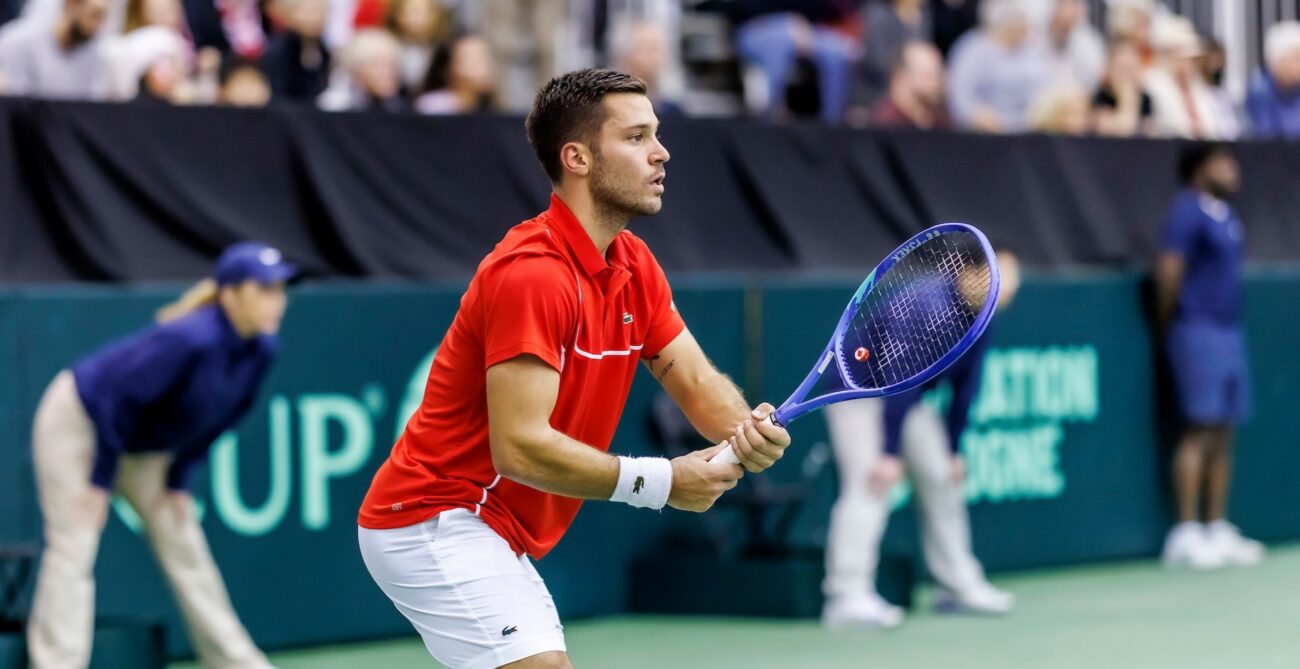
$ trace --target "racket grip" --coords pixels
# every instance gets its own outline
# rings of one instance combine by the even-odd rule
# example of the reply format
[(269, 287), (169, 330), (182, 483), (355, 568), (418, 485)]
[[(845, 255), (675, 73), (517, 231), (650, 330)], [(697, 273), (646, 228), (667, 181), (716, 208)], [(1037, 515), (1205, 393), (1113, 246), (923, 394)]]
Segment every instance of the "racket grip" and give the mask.
[[(709, 461), (710, 463), (723, 464), (741, 464), (733, 448), (728, 447), (713, 456)], [(772, 415), (770, 415), (763, 420), (771, 424), (777, 424)], [(719, 445), (728, 444), (730, 441), (723, 441)]]
[[(739, 464), (739, 460), (736, 455), (734, 449), (728, 446), (713, 456), (709, 461), (710, 463), (721, 464)], [(724, 445), (730, 442), (724, 441), (719, 445)]]

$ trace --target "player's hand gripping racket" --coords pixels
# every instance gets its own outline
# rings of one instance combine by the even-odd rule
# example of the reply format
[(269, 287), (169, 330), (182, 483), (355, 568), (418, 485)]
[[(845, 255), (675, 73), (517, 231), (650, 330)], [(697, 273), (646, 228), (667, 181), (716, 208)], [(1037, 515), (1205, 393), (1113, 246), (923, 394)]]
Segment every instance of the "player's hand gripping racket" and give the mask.
[[(908, 240), (878, 264), (852, 297), (821, 356), (801, 384), (769, 418), (777, 425), (784, 425), (827, 404), (859, 398), (879, 397), (907, 391), (939, 375), (977, 341), (990, 322), (997, 300), (1000, 278), (994, 253), (986, 237), (974, 227), (960, 223), (948, 223), (929, 228)], [(724, 449), (712, 458), (712, 462), (739, 463), (733, 448)]]

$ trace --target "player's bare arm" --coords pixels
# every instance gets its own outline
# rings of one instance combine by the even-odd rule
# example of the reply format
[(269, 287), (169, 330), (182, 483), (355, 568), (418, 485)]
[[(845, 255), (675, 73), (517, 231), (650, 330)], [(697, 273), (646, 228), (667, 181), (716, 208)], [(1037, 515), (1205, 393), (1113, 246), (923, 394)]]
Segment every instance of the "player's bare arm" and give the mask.
[[(486, 376), (490, 445), (494, 467), (501, 476), (549, 493), (588, 499), (610, 499), (619, 480), (620, 460), (551, 428), (549, 419), (557, 401), (560, 377), (557, 371), (536, 357), (524, 355), (492, 366)], [(719, 496), (736, 485), (743, 472), (739, 466), (712, 464), (707, 459), (720, 449), (713, 447), (672, 460), (672, 480), (668, 505), (690, 511), (706, 511)]]
[(682, 410), (699, 433), (714, 443), (726, 442), (734, 448), (741, 463), (750, 473), (763, 471), (779, 460), (790, 443), (788, 431), (765, 420), (775, 410), (770, 404), (764, 403), (751, 410), (738, 387), (728, 376), (720, 372), (706, 356), (689, 330), (685, 330), (656, 355), (642, 361)]

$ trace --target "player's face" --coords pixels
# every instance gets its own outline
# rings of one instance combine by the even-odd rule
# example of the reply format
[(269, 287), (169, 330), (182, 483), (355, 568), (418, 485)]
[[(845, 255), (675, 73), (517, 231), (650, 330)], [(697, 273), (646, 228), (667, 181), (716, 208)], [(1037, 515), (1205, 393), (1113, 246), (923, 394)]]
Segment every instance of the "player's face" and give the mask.
[(644, 95), (619, 93), (604, 98), (606, 118), (593, 145), (593, 166), (591, 178), (591, 194), (598, 206), (632, 217), (655, 214), (661, 209), (664, 190), (665, 167), (670, 155), (657, 136), (659, 124), (649, 99)]
[(287, 298), (284, 282), (265, 284), (250, 280), (236, 286), (224, 289), (222, 300), (227, 316), (236, 330), (245, 337), (251, 337), (257, 335), (273, 335), (278, 333), (287, 304)]

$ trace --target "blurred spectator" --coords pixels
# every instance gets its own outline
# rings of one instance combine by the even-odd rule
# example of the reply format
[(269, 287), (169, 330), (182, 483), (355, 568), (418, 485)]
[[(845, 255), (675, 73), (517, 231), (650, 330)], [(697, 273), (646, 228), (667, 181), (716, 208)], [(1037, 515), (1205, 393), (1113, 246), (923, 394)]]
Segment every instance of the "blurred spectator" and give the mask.
[(880, 127), (926, 129), (946, 129), (950, 126), (945, 97), (945, 77), (942, 56), (937, 47), (922, 41), (911, 41), (904, 46), (894, 66), (887, 95), (874, 105), (871, 115), (872, 124)]
[(1021, 0), (984, 0), (981, 6), (981, 26), (961, 38), (951, 52), (949, 101), (951, 112), (957, 125), (962, 128), (985, 132), (1017, 132), (1025, 129), (1029, 107), (1038, 94), (1050, 82), (1051, 68), (1044, 53), (1030, 44), (1028, 19)]
[(1203, 42), (1204, 53), (1200, 62), (1202, 74), (1215, 109), (1215, 116), (1221, 123), (1220, 138), (1230, 140), (1238, 139), (1242, 134), (1242, 123), (1232, 97), (1223, 84), (1227, 58), (1224, 46), (1215, 39), (1207, 38)]
[(615, 34), (613, 59), (616, 69), (636, 77), (646, 83), (648, 96), (653, 104), (659, 119), (684, 116), (684, 111), (676, 102), (665, 98), (661, 84), (668, 63), (669, 53), (668, 35), (662, 25), (649, 21), (628, 22), (620, 34)]
[(191, 104), (195, 102), (194, 89), (188, 78), (185, 56), (183, 52), (175, 51), (161, 54), (149, 64), (139, 82), (135, 99), (137, 103), (170, 104)]
[(128, 34), (140, 28), (148, 26), (163, 26), (183, 33), (187, 30), (183, 10), (179, 0), (127, 0), (125, 7), (125, 19), (123, 27), (123, 33)]
[(0, 72), (4, 73), (8, 95), (68, 99), (102, 99), (106, 96), (105, 75), (105, 58), (102, 40), (98, 39), (109, 8), (109, 0), (65, 0), (62, 11), (52, 24), (33, 19), (22, 19), (19, 24), (9, 27), (0, 39)]
[(249, 63), (241, 61), (232, 61), (223, 68), (217, 100), (218, 104), (237, 107), (261, 107), (269, 103), (271, 96), (270, 86), (260, 69)]
[(1135, 43), (1120, 40), (1112, 44), (1104, 77), (1092, 100), (1096, 131), (1100, 135), (1120, 137), (1146, 136), (1150, 134), (1152, 126), (1152, 100), (1142, 87), (1141, 56)]
[(451, 16), (434, 0), (391, 0), (385, 23), (389, 31), (399, 40), (401, 47), (401, 80), (405, 88), (410, 91), (418, 90), (427, 76), (435, 47), (449, 32)]
[(1265, 53), (1264, 66), (1252, 76), (1245, 102), (1253, 136), (1265, 137), (1300, 138), (1300, 22), (1289, 21), (1276, 24), (1269, 29), (1265, 37)]
[(242, 60), (255, 60), (260, 57), (267, 45), (267, 38), (263, 26), (263, 16), (262, 3), (265, 2), (268, 14), (273, 13), (277, 4), (276, 0), (182, 0), (188, 37), (198, 47), (210, 46), (224, 53), (231, 53)]
[(104, 72), (105, 100), (122, 101), (135, 99), (140, 90), (140, 86), (149, 69), (161, 61), (176, 58), (183, 64), (190, 54), (190, 47), (183, 37), (173, 29), (158, 25), (152, 25), (138, 28), (125, 35), (105, 39), (103, 47), (105, 66)]
[[(143, 77), (148, 70), (164, 60), (176, 60), (180, 65), (185, 82), (179, 82), (172, 94), (173, 102), (182, 99), (191, 103), (209, 104), (215, 101), (221, 56), (214, 47), (203, 47), (196, 58), (180, 0), (127, 0), (122, 35), (111, 39), (107, 45), (109, 99), (128, 100), (136, 97)], [(168, 72), (162, 78), (170, 80), (173, 64), (160, 66)], [(195, 64), (192, 76), (190, 70), (191, 60)]]
[(1232, 468), (1232, 442), (1236, 426), (1246, 420), (1251, 411), (1250, 373), (1242, 313), (1243, 222), (1228, 202), (1240, 191), (1240, 168), (1227, 144), (1196, 144), (1185, 149), (1179, 159), (1179, 175), (1185, 187), (1176, 196), (1165, 221), (1155, 271), (1157, 319), (1174, 382), (1183, 430), (1174, 458), (1173, 477), (1178, 523), (1168, 532), (1162, 557), (1166, 566), (1210, 569), (1231, 565), (1253, 565), (1264, 559), (1263, 545), (1245, 538), (1226, 520)]
[(1151, 40), (1152, 27), (1154, 22), (1154, 6), (1151, 0), (1110, 0), (1107, 16), (1107, 31), (1111, 42), (1127, 42), (1133, 44), (1138, 53), (1143, 71), (1153, 63), (1154, 55)]
[(1090, 97), (1086, 89), (1069, 79), (1067, 79), (1041, 92), (1034, 101), (1029, 111), (1029, 127), (1033, 132), (1080, 136), (1090, 133), (1092, 125)]
[(869, 104), (885, 93), (894, 68), (906, 43), (929, 40), (933, 30), (928, 9), (924, 0), (877, 0), (868, 3), (864, 13), (865, 33), (862, 61), (862, 83), (864, 90), (863, 100)]
[(461, 35), (450, 44), (443, 44), (433, 56), (433, 64), (429, 66), (429, 74), (425, 81), (424, 91), (429, 91), (417, 99), (415, 105), (417, 112), (424, 114), (472, 114), (494, 110), (494, 97), (497, 90), (497, 64), (487, 40), (477, 35)]
[(565, 24), (569, 9), (568, 0), (479, 0), (483, 14), (482, 33), (492, 48), (494, 59), (502, 71), (497, 78), (497, 102), (506, 109), (518, 112), (528, 111), (535, 93), (545, 83), (560, 73), (557, 60), (561, 27)]
[(1083, 0), (1056, 0), (1043, 32), (1037, 39), (1040, 46), (1047, 54), (1052, 70), (1052, 77), (1057, 82), (1070, 79), (1087, 90), (1095, 89), (1101, 77), (1106, 58), (1106, 44), (1100, 33), (1088, 22), (1088, 8)]
[(299, 101), (313, 101), (326, 89), (330, 72), (331, 56), (321, 39), (326, 17), (327, 0), (279, 0), (288, 28), (273, 38), (262, 59), (262, 66), (275, 99)]
[(930, 10), (933, 27), (933, 41), (946, 58), (950, 55), (951, 49), (960, 38), (979, 24), (979, 0), (930, 0)]
[(839, 24), (856, 19), (858, 10), (855, 2), (844, 0), (810, 0), (806, 2), (794, 2), (790, 0), (749, 0), (720, 4), (737, 23), (736, 46), (741, 60), (751, 69), (745, 78), (747, 105), (752, 110), (771, 117), (790, 116), (818, 116), (826, 122), (840, 122), (848, 102), (853, 65), (859, 55), (856, 40), (840, 30)]
[(337, 78), (335, 82), (318, 100), (319, 108), (330, 111), (379, 111), (392, 112), (408, 110), (409, 104), (403, 93), (400, 76), (401, 58), (401, 46), (393, 35), (382, 29), (368, 28), (356, 32), (341, 56), (345, 76)]
[(1201, 41), (1190, 21), (1180, 17), (1165, 17), (1154, 28), (1152, 43), (1156, 53), (1155, 65), (1145, 74), (1144, 87), (1152, 98), (1155, 132), (1158, 136), (1211, 139), (1223, 138), (1229, 128), (1229, 120), (1221, 117), (1201, 70), (1200, 59), (1203, 54)]
[(449, 44), (440, 46), (435, 54), (424, 87), (427, 92), (417, 99), (415, 106), (420, 113), (436, 115), (469, 114), (493, 110), (493, 100), (497, 85), (497, 71), (491, 47), (483, 37), (471, 34), (459, 37)]

